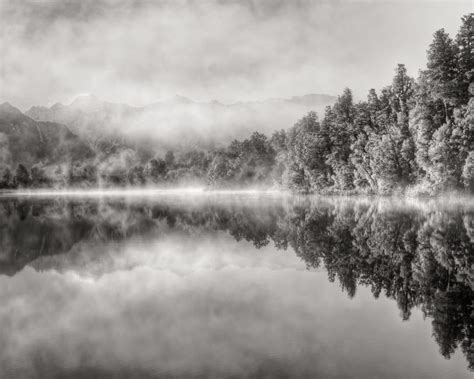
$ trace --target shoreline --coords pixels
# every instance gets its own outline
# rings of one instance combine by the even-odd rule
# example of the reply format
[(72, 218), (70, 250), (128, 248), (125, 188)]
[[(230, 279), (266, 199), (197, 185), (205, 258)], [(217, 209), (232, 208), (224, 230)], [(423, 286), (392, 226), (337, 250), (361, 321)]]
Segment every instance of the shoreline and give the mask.
[(453, 202), (474, 201), (474, 195), (466, 192), (450, 191), (433, 195), (423, 194), (396, 193), (388, 194), (378, 194), (348, 191), (347, 193), (337, 191), (324, 193), (300, 193), (287, 190), (250, 188), (246, 189), (214, 189), (206, 187), (187, 187), (165, 188), (143, 187), (130, 187), (128, 188), (97, 188), (83, 189), (75, 188), (53, 189), (0, 189), (0, 198), (13, 197), (53, 197), (57, 196), (62, 197), (146, 197), (168, 195), (186, 196), (233, 195), (277, 195), (283, 197), (350, 199), (411, 200), (425, 201), (434, 200), (441, 200)]

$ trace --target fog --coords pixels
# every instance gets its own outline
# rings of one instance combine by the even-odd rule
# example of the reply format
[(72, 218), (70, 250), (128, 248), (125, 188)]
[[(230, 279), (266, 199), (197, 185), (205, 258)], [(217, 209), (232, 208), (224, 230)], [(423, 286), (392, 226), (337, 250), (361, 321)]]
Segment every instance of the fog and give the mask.
[(452, 34), (456, 32), (461, 16), (470, 10), (470, 1), (418, 1), (377, 2), (367, 1), (229, 1), (148, 1), (72, 0), (32, 1), (0, 1), (0, 102), (8, 101), (24, 110), (33, 105), (51, 105), (57, 102), (68, 103), (80, 94), (92, 93), (106, 100), (142, 105), (179, 94), (198, 100), (216, 99), (227, 103), (315, 93), (339, 94), (346, 85), (353, 88), (357, 97), (364, 97), (370, 87), (380, 88), (389, 82), (396, 64), (403, 61), (412, 76), (425, 65), (425, 52), (434, 30), (443, 27)]
[(222, 200), (240, 202), (242, 198), (255, 201), (278, 199), (289, 203), (302, 202), (310, 204), (319, 203), (352, 206), (374, 206), (391, 210), (412, 208), (421, 210), (442, 209), (456, 209), (463, 208), (468, 211), (474, 209), (474, 197), (468, 194), (454, 191), (441, 193), (436, 197), (391, 195), (299, 195), (286, 190), (254, 188), (250, 187), (243, 189), (213, 189), (207, 186), (186, 186), (162, 187), (158, 185), (148, 186), (115, 187), (83, 189), (73, 188), (67, 189), (20, 189), (13, 191), (0, 191), (0, 198), (18, 197), (45, 198), (53, 198), (66, 200), (70, 198), (112, 198), (116, 197), (136, 201), (141, 199), (158, 203), (168, 198), (177, 199), (185, 204), (189, 205), (201, 200), (221, 201)]
[[(1, 104), (0, 166), (0, 378), (7, 377), (391, 377), (467, 377), (473, 365), (471, 354), (472, 246), (474, 242), (474, 197), (453, 192), (429, 199), (415, 196), (415, 191), (451, 183), (468, 184), (471, 155), (460, 147), (445, 147), (443, 136), (463, 135), (465, 123), (458, 109), (436, 111), (433, 116), (448, 122), (419, 136), (400, 95), (400, 112), (375, 108), (374, 131), (347, 147), (362, 127), (345, 132), (351, 109), (336, 108), (334, 127), (318, 127), (312, 114), (284, 139), (283, 133), (269, 143), (257, 135), (224, 151), (216, 151), (235, 138), (246, 139), (254, 131), (267, 133), (290, 127), (309, 110), (322, 111), (346, 86), (353, 89), (355, 102), (365, 98), (369, 88), (379, 89), (390, 82), (396, 65), (403, 62), (413, 78), (426, 63), (426, 52), (435, 30), (443, 27), (454, 37), (463, 15), (473, 10), (471, 1), (233, 0), (0, 0), (0, 99), (29, 112), (22, 114), (7, 104)], [(397, 196), (315, 196), (278, 191), (279, 184), (299, 190), (321, 189), (323, 193), (351, 192), (392, 190)], [(453, 166), (437, 157), (444, 151), (462, 154)], [(355, 160), (367, 162), (371, 169), (363, 176)], [(366, 109), (354, 108), (355, 125)], [(409, 163), (425, 151), (426, 162)], [(402, 190), (396, 183), (420, 183)], [(459, 169), (450, 177), (444, 167)], [(396, 94), (386, 98), (396, 104)]]

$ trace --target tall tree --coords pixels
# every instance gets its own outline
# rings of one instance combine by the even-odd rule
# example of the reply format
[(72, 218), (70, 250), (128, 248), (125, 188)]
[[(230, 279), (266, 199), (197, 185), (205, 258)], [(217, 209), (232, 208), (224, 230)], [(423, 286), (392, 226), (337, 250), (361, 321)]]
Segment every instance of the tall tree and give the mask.
[(398, 169), (399, 170), (397, 180), (403, 185), (410, 184), (414, 181), (416, 169), (415, 160), (415, 144), (409, 126), (409, 112), (413, 106), (414, 84), (414, 79), (408, 76), (406, 68), (403, 64), (398, 64), (392, 84), (393, 110), (396, 115), (396, 126), (393, 138), (396, 144)]
[(332, 168), (334, 185), (336, 189), (345, 190), (353, 189), (354, 173), (354, 168), (350, 160), (350, 147), (351, 143), (355, 138), (353, 125), (355, 114), (355, 109), (351, 90), (347, 87), (332, 108), (332, 113), (328, 122), (328, 129), (331, 148), (330, 152), (327, 158), (328, 165)]
[(354, 141), (351, 146), (350, 160), (354, 167), (354, 185), (358, 188), (363, 188), (368, 187), (372, 190), (377, 190), (377, 185), (371, 167), (371, 162), (370, 147), (372, 136), (376, 135), (375, 124), (379, 108), (378, 99), (374, 89), (369, 92), (367, 102), (357, 104), (356, 107), (354, 125), (357, 132)]
[(294, 127), (290, 129), (287, 136), (288, 156), (288, 170), (287, 177), (288, 183), (291, 188), (305, 192), (312, 190), (320, 190), (329, 185), (328, 184), (329, 167), (325, 164), (325, 157), (328, 151), (328, 137), (325, 127), (322, 127), (315, 112), (309, 112), (306, 116), (296, 123)]
[(461, 18), (462, 23), (456, 38), (456, 43), (458, 47), (458, 98), (463, 103), (467, 103), (469, 99), (468, 87), (474, 81), (474, 13), (467, 14)]
[(430, 84), (431, 93), (434, 99), (438, 99), (442, 101), (444, 105), (446, 122), (449, 122), (452, 115), (452, 107), (457, 104), (458, 96), (458, 78), (457, 65), (458, 47), (445, 31), (443, 28), (434, 33), (434, 39), (427, 52), (428, 61), (426, 74)]

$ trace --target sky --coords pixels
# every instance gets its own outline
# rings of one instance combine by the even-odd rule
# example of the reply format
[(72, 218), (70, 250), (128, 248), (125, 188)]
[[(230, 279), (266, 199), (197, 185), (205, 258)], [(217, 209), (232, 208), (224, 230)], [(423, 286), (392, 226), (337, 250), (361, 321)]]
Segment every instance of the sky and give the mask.
[(324, 1), (242, 0), (216, 1), (58, 0), (40, 1), (0, 0), (0, 102), (7, 101), (23, 110), (33, 105), (51, 105), (57, 102), (68, 103), (80, 94), (92, 94), (105, 100), (140, 105), (179, 95), (201, 101), (216, 100), (227, 103), (318, 93), (337, 95), (346, 87), (351, 87), (357, 99), (364, 99), (370, 87), (379, 89), (390, 83), (396, 63), (405, 63), (410, 74), (414, 76), (426, 65), (426, 52), (434, 31), (442, 27), (454, 37), (459, 27), (462, 15), (472, 12), (472, 1)]

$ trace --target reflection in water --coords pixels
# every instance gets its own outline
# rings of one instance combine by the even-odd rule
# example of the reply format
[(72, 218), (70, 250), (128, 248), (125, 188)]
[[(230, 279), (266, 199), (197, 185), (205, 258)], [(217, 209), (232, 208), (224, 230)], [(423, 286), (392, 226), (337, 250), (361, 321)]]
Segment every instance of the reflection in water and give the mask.
[[(474, 277), (474, 211), (469, 205), (412, 204), (383, 201), (335, 200), (315, 198), (246, 196), (161, 197), (154, 200), (4, 199), (0, 201), (0, 274), (1, 324), (0, 375), (28, 375), (123, 376), (316, 376), (424, 376), (467, 375), (466, 367), (444, 366), (450, 361), (434, 361), (428, 354), (433, 343), (422, 340), (423, 322), (418, 315), (431, 319), (431, 332), (443, 357), (453, 358), (461, 350), (469, 370), (474, 370), (474, 333), (472, 312)], [(398, 345), (405, 334), (419, 344), (414, 350)], [(398, 307), (402, 325), (392, 317), (391, 303)], [(409, 363), (409, 353), (416, 355), (416, 360)], [(341, 286), (345, 296), (331, 283)], [(285, 254), (277, 250), (291, 250)]]

